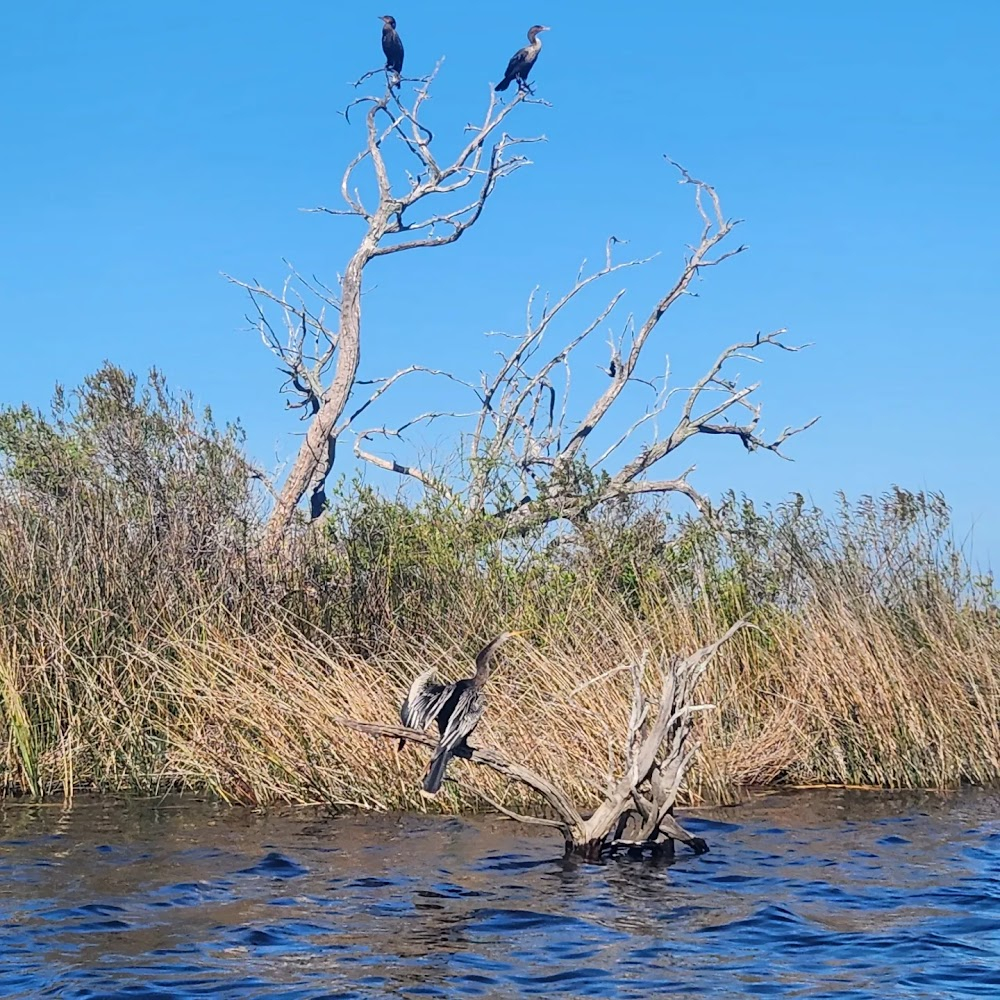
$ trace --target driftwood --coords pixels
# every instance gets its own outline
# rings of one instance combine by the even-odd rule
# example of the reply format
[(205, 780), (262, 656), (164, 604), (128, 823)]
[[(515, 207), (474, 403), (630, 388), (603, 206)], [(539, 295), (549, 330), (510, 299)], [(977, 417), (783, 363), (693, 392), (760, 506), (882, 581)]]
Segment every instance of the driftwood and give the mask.
[[(675, 655), (660, 662), (660, 691), (657, 703), (649, 703), (642, 689), (648, 666), (648, 654), (632, 666), (633, 693), (631, 713), (625, 739), (622, 774), (611, 786), (598, 808), (588, 814), (579, 811), (568, 794), (540, 774), (513, 762), (491, 748), (464, 746), (457, 749), (455, 756), (488, 768), (534, 790), (547, 805), (555, 818), (517, 814), (488, 799), (500, 812), (518, 821), (556, 828), (563, 833), (566, 853), (592, 860), (621, 851), (672, 855), (674, 840), (684, 843), (698, 854), (709, 850), (704, 840), (689, 833), (673, 818), (674, 806), (698, 747), (691, 740), (695, 713), (714, 707), (693, 702), (694, 689), (717, 650), (745, 624), (741, 619), (720, 638), (685, 657)], [(433, 748), (437, 740), (424, 732), (400, 726), (376, 724), (338, 717), (334, 722), (370, 736), (407, 740)]]

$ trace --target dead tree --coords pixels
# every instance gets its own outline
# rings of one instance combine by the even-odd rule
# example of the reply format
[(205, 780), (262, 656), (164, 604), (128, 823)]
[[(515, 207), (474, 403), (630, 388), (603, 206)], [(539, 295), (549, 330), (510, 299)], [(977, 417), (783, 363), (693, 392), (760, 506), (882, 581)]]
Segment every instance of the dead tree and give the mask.
[[(570, 398), (573, 355), (616, 313), (626, 289), (615, 291), (590, 322), (569, 339), (550, 347), (544, 339), (568, 309), (586, 290), (627, 269), (647, 264), (651, 258), (615, 260), (616, 237), (607, 241), (603, 265), (586, 273), (584, 262), (572, 287), (553, 303), (546, 297), (539, 310), (534, 292), (528, 300), (525, 332), (512, 336), (513, 349), (498, 351), (499, 367), (476, 382), (443, 372), (475, 394), (477, 405), (464, 456), (465, 481), (457, 487), (445, 483), (426, 469), (378, 453), (371, 444), (377, 438), (398, 440), (412, 425), (455, 414), (428, 411), (398, 427), (374, 427), (356, 432), (355, 456), (377, 467), (409, 477), (461, 501), (472, 515), (489, 513), (514, 530), (563, 518), (575, 523), (597, 506), (644, 494), (680, 493), (706, 514), (711, 504), (688, 482), (694, 466), (668, 478), (655, 478), (651, 472), (697, 434), (736, 437), (749, 452), (765, 450), (785, 458), (780, 449), (788, 439), (813, 425), (817, 418), (768, 438), (760, 427), (761, 406), (753, 400), (760, 382), (741, 386), (729, 370), (736, 360), (759, 362), (758, 352), (767, 346), (793, 352), (802, 349), (785, 343), (783, 328), (729, 345), (692, 386), (672, 387), (668, 372), (653, 379), (645, 377), (639, 365), (665, 317), (706, 271), (743, 252), (746, 246), (721, 247), (740, 221), (725, 217), (716, 190), (669, 159), (680, 174), (680, 183), (692, 186), (701, 227), (698, 243), (690, 245), (679, 275), (638, 324), (630, 314), (617, 335), (610, 336), (605, 387), (584, 405)], [(626, 391), (640, 387), (651, 396), (640, 415), (632, 418), (598, 457), (587, 456), (586, 448), (597, 427), (610, 426), (609, 415)], [(621, 457), (646, 428), (655, 428), (673, 403), (677, 416), (670, 433), (647, 435), (646, 443)], [(383, 380), (387, 386), (402, 372)]]
[[(288, 406), (303, 409), (308, 425), (302, 444), (278, 494), (265, 531), (264, 549), (275, 549), (293, 521), (299, 501), (308, 494), (312, 518), (325, 508), (325, 484), (334, 463), (336, 443), (352, 420), (385, 390), (382, 385), (350, 414), (347, 407), (355, 385), (362, 349), (362, 286), (364, 271), (373, 260), (393, 253), (452, 244), (476, 223), (499, 181), (531, 161), (511, 150), (542, 138), (515, 138), (501, 128), (520, 103), (546, 103), (521, 92), (504, 104), (491, 90), (485, 117), (477, 124), (466, 125), (466, 135), (450, 160), (439, 160), (439, 142), (420, 118), (437, 70), (416, 88), (412, 102), (405, 104), (398, 88), (388, 86), (381, 96), (364, 96), (352, 102), (344, 113), (349, 122), (352, 108), (365, 107), (365, 145), (346, 166), (339, 189), (346, 208), (319, 207), (308, 211), (358, 218), (366, 227), (335, 288), (292, 271), (281, 292), (272, 292), (257, 282), (234, 282), (247, 290), (255, 310), (250, 318), (268, 348), (279, 358), (286, 380), (281, 390), (293, 397)], [(406, 181), (396, 180), (388, 151), (410, 158), (414, 169), (404, 170)], [(375, 201), (361, 195), (357, 173), (363, 166), (371, 170)], [(281, 314), (285, 330), (276, 329), (268, 316), (273, 306)]]
[[(651, 703), (644, 692), (649, 656), (631, 665), (632, 699), (629, 721), (622, 741), (620, 773), (608, 776), (607, 787), (592, 790), (599, 807), (587, 814), (578, 808), (566, 792), (541, 775), (488, 748), (463, 746), (454, 755), (492, 770), (535, 791), (548, 815), (517, 814), (480, 792), (475, 792), (495, 809), (516, 821), (554, 828), (562, 832), (566, 853), (592, 860), (621, 851), (672, 855), (675, 840), (683, 843), (699, 854), (709, 849), (704, 840), (689, 833), (673, 818), (675, 804), (698, 749), (693, 739), (695, 715), (714, 706), (695, 703), (695, 687), (718, 649), (746, 623), (740, 620), (720, 638), (685, 657), (674, 655), (657, 664), (658, 696)], [(404, 739), (433, 748), (437, 741), (423, 732), (402, 727), (340, 718), (337, 723), (375, 737)]]

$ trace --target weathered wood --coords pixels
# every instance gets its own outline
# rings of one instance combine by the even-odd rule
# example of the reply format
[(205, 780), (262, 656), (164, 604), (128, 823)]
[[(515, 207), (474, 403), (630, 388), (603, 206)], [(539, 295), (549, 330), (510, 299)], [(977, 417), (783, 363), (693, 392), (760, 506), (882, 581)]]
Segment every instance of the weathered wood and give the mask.
[[(709, 850), (706, 841), (689, 833), (674, 818), (672, 811), (697, 748), (688, 745), (696, 712), (713, 707), (694, 703), (694, 690), (709, 662), (721, 646), (747, 623), (741, 619), (721, 637), (686, 657), (674, 656), (661, 663), (660, 694), (654, 720), (649, 725), (650, 707), (643, 693), (643, 681), (649, 660), (646, 655), (633, 668), (633, 701), (626, 736), (624, 773), (596, 809), (584, 817), (566, 792), (538, 773), (512, 762), (493, 749), (465, 745), (456, 749), (455, 756), (488, 768), (532, 789), (547, 803), (557, 818), (535, 817), (514, 813), (483, 795), (499, 811), (519, 821), (557, 828), (563, 833), (566, 852), (590, 861), (621, 851), (672, 856), (674, 841), (681, 841), (697, 854)], [(337, 717), (333, 722), (374, 737), (402, 739), (430, 747), (436, 746), (436, 739), (421, 731)]]
[[(278, 357), (287, 380), (281, 389), (299, 398), (289, 405), (309, 413), (309, 425), (265, 526), (262, 547), (266, 553), (279, 554), (302, 497), (310, 496), (310, 520), (319, 517), (327, 504), (325, 485), (335, 460), (337, 443), (358, 415), (405, 371), (428, 370), (410, 367), (385, 380), (365, 404), (348, 413), (348, 402), (356, 391), (362, 347), (362, 299), (364, 274), (373, 261), (385, 255), (452, 244), (477, 222), (500, 181), (531, 161), (516, 148), (543, 138), (516, 137), (503, 130), (504, 121), (523, 103), (545, 104), (521, 92), (505, 104), (492, 91), (482, 124), (467, 127), (467, 134), (451, 163), (437, 161), (433, 134), (418, 119), (429, 98), (433, 76), (422, 81), (408, 107), (389, 79), (384, 94), (356, 98), (344, 113), (348, 122), (351, 107), (366, 106), (364, 147), (346, 165), (339, 188), (346, 208), (317, 207), (311, 211), (357, 218), (366, 227), (342, 274), (337, 292), (322, 283), (293, 274), (297, 282), (274, 293), (256, 283), (234, 282), (248, 291), (257, 313), (256, 321), (265, 344)], [(406, 171), (406, 183), (394, 182), (386, 150), (396, 141), (417, 159), (417, 174)], [(287, 342), (280, 341), (261, 307), (268, 303), (278, 307), (287, 324)], [(362, 167), (371, 169), (369, 204), (363, 202), (355, 173)], [(319, 299), (319, 309), (306, 308), (301, 293)], [(337, 316), (336, 328), (330, 329), (323, 318), (328, 312)]]

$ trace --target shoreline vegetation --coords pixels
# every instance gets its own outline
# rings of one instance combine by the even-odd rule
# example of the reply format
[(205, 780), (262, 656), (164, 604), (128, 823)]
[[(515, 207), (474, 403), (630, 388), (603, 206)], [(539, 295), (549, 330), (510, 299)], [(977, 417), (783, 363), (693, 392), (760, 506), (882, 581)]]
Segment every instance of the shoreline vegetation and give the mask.
[[(746, 784), (831, 784), (901, 788), (945, 788), (1000, 779), (1000, 612), (992, 576), (979, 574), (952, 538), (947, 505), (940, 495), (896, 489), (822, 513), (797, 496), (769, 509), (731, 493), (708, 516), (678, 516), (662, 502), (633, 500), (583, 516), (573, 527), (504, 534), (502, 525), (426, 495), (388, 496), (360, 482), (340, 482), (323, 519), (299, 529), (280, 557), (259, 554), (267, 498), (244, 455), (239, 428), (220, 429), (152, 373), (145, 383), (108, 364), (74, 393), (57, 392), (51, 413), (0, 407), (0, 793), (38, 796), (88, 791), (149, 795), (187, 789), (241, 805), (317, 803), (385, 810), (426, 809), (418, 790), (427, 752), (371, 738), (336, 724), (337, 716), (393, 725), (411, 678), (432, 664), (447, 680), (468, 675), (476, 648), (508, 627), (530, 633), (507, 647), (489, 683), (489, 707), (474, 739), (558, 782), (586, 808), (587, 788), (599, 787), (626, 730), (632, 692), (629, 665), (643, 655), (687, 654), (745, 617), (751, 622), (720, 649), (699, 686), (698, 700), (716, 706), (698, 718), (699, 757), (690, 777), (687, 801), (730, 802)], [(519, 812), (538, 807), (524, 789), (456, 760), (437, 808), (456, 812), (484, 807), (489, 798)]]

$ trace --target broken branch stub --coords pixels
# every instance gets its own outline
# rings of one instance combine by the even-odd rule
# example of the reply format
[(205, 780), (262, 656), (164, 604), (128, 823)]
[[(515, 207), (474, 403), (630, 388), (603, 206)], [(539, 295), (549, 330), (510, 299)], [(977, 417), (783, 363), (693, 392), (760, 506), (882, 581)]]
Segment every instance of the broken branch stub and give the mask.
[[(513, 814), (500, 806), (500, 811), (521, 821), (557, 828), (563, 834), (566, 853), (591, 860), (622, 850), (672, 854), (674, 841), (682, 841), (698, 854), (708, 850), (705, 841), (689, 833), (672, 817), (675, 804), (695, 755), (690, 742), (696, 713), (714, 707), (694, 702), (695, 689), (716, 651), (747, 622), (740, 620), (718, 639), (685, 657), (677, 655), (658, 661), (660, 696), (655, 706), (648, 702), (643, 687), (649, 657), (643, 657), (633, 669), (632, 703), (623, 759), (623, 772), (594, 811), (585, 816), (565, 791), (531, 769), (510, 761), (491, 748), (463, 746), (456, 749), (455, 756), (485, 767), (535, 791), (554, 816), (538, 817)], [(433, 748), (438, 740), (423, 732), (396, 725), (382, 725), (339, 717), (334, 722), (370, 736), (407, 740)]]

